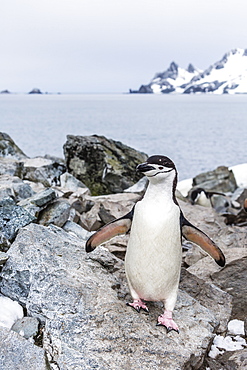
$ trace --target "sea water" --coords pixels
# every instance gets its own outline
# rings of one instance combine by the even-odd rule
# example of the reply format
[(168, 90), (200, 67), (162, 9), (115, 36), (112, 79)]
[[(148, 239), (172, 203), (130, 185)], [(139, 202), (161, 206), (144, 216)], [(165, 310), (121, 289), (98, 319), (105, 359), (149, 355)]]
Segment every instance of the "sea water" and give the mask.
[(246, 150), (247, 146), (247, 95), (178, 95), (122, 94), (45, 94), (39, 95), (17, 94), (1, 94), (0, 99), (0, 131), (8, 133), (22, 150), (30, 157), (48, 155), (63, 157), (63, 145), (66, 141), (66, 135), (89, 135), (93, 134), (102, 135), (122, 142), (149, 155), (156, 154), (168, 155), (176, 163), (180, 180), (194, 176), (201, 172), (213, 169), (220, 165), (231, 166), (247, 162)]

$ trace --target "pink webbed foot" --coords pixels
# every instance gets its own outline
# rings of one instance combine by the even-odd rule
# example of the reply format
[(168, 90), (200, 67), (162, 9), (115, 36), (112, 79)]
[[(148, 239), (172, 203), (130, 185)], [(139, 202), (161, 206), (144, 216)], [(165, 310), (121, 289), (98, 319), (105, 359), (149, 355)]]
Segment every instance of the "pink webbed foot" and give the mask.
[(158, 321), (157, 325), (160, 326), (165, 326), (167, 330), (167, 334), (168, 333), (173, 330), (179, 333), (179, 330), (177, 324), (173, 321), (172, 316), (172, 312), (170, 311), (165, 311), (163, 315), (161, 315), (158, 317)]
[(132, 307), (139, 313), (142, 308), (145, 312), (149, 313), (148, 307), (145, 304), (141, 299), (134, 299), (133, 303), (126, 303), (127, 305)]

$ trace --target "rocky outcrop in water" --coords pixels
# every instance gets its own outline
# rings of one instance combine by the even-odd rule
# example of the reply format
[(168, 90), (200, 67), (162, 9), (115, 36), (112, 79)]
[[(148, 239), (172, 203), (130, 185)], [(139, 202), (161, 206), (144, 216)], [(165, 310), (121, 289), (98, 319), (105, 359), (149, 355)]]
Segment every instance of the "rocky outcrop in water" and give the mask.
[(37, 88), (33, 88), (29, 93), (30, 94), (42, 94), (41, 90)]
[[(0, 252), (0, 293), (23, 306), (24, 317), (14, 319), (14, 324), (4, 328), (3, 307), (0, 303), (0, 342), (4, 356), (0, 356), (0, 366), (3, 370), (20, 368), (57, 369), (171, 369), (218, 369), (222, 366), (236, 365), (246, 358), (245, 335), (240, 333), (240, 339), (228, 332), (228, 324), (231, 319), (247, 320), (245, 283), (247, 248), (247, 225), (227, 225), (224, 217), (213, 208), (191, 203), (178, 193), (180, 207), (189, 220), (212, 237), (226, 255), (227, 264), (223, 269), (191, 243), (183, 241), (183, 265), (179, 293), (174, 315), (180, 327), (180, 334), (173, 332), (167, 334), (165, 328), (156, 327), (156, 320), (161, 310), (161, 303), (150, 303), (150, 315), (143, 313), (139, 314), (124, 304), (130, 299), (123, 264), (128, 235), (116, 237), (90, 254), (85, 253), (85, 242), (92, 232), (113, 219), (127, 213), (140, 198), (146, 184), (133, 187), (126, 192), (94, 196), (81, 180), (68, 173), (65, 166), (61, 172), (53, 165), (58, 181), (52, 181), (51, 171), (52, 163), (64, 163), (53, 159), (49, 171), (43, 170), (43, 176), (30, 176), (37, 171), (31, 165), (29, 179), (24, 179), (24, 159), (11, 158), (11, 165), (4, 158), (0, 158), (1, 167), (0, 184), (1, 199), (0, 204)], [(207, 357), (214, 339), (233, 339), (238, 343), (242, 340), (241, 350), (231, 352), (220, 349), (215, 345), (213, 357)], [(7, 217), (9, 211), (16, 212), (17, 208), (25, 217)]]

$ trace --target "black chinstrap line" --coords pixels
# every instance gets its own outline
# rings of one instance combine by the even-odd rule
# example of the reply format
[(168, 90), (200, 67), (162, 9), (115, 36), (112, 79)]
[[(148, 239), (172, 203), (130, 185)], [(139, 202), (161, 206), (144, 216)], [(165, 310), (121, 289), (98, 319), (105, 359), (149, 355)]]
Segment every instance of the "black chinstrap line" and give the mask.
[(172, 169), (165, 171), (158, 172), (155, 174), (151, 176), (147, 176), (149, 177), (153, 177), (161, 173), (167, 173), (172, 171), (173, 170), (175, 169), (173, 167)]

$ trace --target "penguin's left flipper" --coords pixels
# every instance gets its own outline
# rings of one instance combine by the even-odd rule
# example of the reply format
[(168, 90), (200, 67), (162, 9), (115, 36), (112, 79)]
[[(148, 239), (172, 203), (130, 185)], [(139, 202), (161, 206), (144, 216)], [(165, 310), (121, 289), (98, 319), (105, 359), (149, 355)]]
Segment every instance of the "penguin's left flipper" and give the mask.
[(219, 266), (224, 267), (225, 263), (225, 258), (223, 253), (219, 247), (203, 232), (199, 229), (193, 225), (182, 215), (181, 218), (182, 234), (185, 238), (186, 239), (198, 245), (206, 252), (212, 257)]
[(107, 224), (101, 228), (96, 232), (87, 240), (85, 248), (87, 253), (93, 251), (96, 247), (114, 237), (118, 235), (127, 233), (130, 230), (132, 222), (133, 214), (133, 208), (128, 214)]

